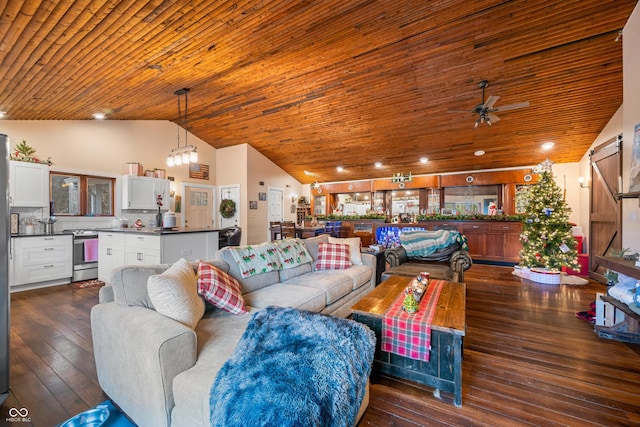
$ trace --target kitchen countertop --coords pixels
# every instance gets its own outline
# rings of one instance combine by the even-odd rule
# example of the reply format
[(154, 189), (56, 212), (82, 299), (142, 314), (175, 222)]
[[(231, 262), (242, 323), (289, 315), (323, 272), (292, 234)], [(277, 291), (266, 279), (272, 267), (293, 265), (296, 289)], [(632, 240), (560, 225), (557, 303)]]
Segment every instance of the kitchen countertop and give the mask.
[(45, 233), (41, 232), (42, 233), (24, 234), (25, 233), (19, 234), (11, 234), (10, 237), (12, 238), (35, 237), (56, 236), (72, 236), (72, 234), (60, 232), (49, 233)]
[(187, 233), (210, 232), (216, 232), (220, 231), (219, 229), (203, 228), (188, 228), (178, 227), (166, 229), (162, 228), (152, 227), (144, 227), (140, 229), (132, 228), (102, 229), (97, 229), (98, 232), (114, 232), (132, 234), (161, 235), (167, 235)]

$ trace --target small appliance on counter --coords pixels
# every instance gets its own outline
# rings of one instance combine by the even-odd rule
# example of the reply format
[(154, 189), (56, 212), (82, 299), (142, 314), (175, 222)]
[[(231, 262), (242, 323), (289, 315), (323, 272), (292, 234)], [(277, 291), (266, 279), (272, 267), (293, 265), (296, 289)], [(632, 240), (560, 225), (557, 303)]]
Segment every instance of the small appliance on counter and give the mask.
[(176, 227), (176, 216), (174, 212), (167, 211), (164, 214), (162, 226), (164, 228), (172, 228)]
[(54, 232), (54, 228), (53, 226), (55, 222), (57, 222), (58, 218), (54, 216), (50, 216), (50, 217), (38, 220), (38, 222), (42, 223), (44, 226), (44, 233), (47, 234), (53, 234)]

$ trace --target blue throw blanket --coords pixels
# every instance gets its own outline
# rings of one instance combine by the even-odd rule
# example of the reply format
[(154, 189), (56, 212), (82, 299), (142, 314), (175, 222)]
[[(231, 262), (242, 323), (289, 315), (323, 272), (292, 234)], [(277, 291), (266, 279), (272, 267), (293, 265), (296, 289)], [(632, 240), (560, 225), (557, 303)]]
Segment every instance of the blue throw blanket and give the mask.
[(407, 253), (407, 257), (425, 257), (436, 252), (436, 251), (447, 247), (453, 244), (458, 243), (462, 249), (467, 249), (466, 237), (458, 231), (444, 230), (437, 230), (435, 231), (403, 231), (400, 235), (400, 242)]
[(233, 353), (221, 368), (211, 389), (211, 426), (350, 426), (354, 424), (364, 395), (373, 360), (376, 340), (373, 332), (364, 325), (353, 321), (290, 308), (268, 307), (254, 314)]

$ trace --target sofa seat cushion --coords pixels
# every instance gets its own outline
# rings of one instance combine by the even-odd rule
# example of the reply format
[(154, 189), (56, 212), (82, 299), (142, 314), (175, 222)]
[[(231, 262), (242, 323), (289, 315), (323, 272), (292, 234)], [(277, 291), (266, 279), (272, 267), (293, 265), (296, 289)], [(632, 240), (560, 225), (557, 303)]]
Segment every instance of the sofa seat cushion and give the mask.
[(352, 290), (357, 289), (366, 284), (372, 277), (372, 270), (370, 266), (362, 265), (354, 265), (350, 268), (339, 272), (348, 276), (352, 279)]
[[(210, 411), (209, 394), (214, 381), (219, 370), (233, 352), (251, 317), (251, 314), (234, 315), (223, 311), (216, 311), (205, 315), (196, 328), (198, 352), (196, 365), (176, 376), (173, 381), (173, 389), (175, 405), (172, 415), (172, 425), (184, 426), (209, 425)], [(257, 311), (249, 307), (249, 313)]]
[(284, 283), (278, 283), (243, 295), (247, 305), (258, 308), (263, 308), (269, 306), (289, 307), (316, 312), (322, 311), (326, 304), (326, 298), (323, 291), (309, 286), (299, 286), (294, 284)]
[[(301, 276), (295, 277), (285, 282), (287, 284), (313, 288), (321, 291), (325, 294), (326, 298), (323, 305), (329, 305), (342, 298), (353, 290), (353, 279), (348, 274), (344, 274), (346, 270), (326, 270), (322, 271), (317, 271)], [(369, 278), (371, 273), (369, 270)]]

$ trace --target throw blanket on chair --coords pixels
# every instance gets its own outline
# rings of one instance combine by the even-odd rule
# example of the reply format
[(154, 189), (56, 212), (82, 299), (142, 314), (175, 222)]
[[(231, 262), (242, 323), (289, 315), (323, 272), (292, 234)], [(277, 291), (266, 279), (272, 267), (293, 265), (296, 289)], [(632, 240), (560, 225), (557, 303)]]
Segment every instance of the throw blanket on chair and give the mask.
[(408, 231), (400, 233), (400, 244), (404, 247), (408, 257), (425, 257), (458, 242), (462, 249), (467, 249), (466, 237), (458, 231), (444, 230), (437, 230), (435, 231)]
[(233, 353), (221, 368), (211, 389), (211, 426), (350, 426), (355, 423), (358, 411), (363, 399), (373, 360), (376, 340), (373, 332), (364, 325), (350, 320), (289, 308), (267, 307), (254, 314)]

